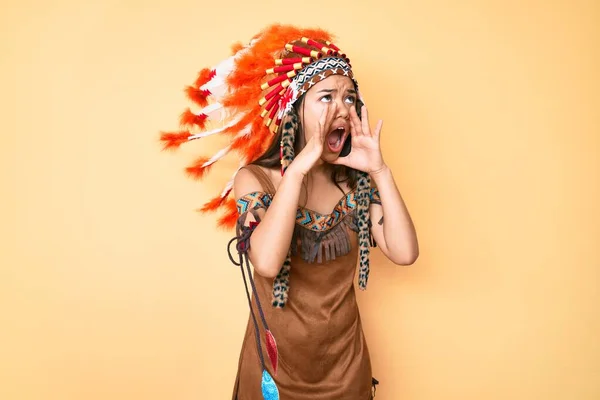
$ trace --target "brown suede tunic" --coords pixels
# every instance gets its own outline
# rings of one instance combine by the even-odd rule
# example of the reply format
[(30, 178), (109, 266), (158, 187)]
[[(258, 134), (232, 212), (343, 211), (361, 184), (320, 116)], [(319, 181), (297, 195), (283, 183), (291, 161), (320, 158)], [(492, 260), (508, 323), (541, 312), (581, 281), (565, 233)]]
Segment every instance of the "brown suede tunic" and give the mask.
[[(354, 287), (358, 250), (356, 232), (350, 228), (351, 224), (339, 224), (338, 229), (346, 229), (350, 247), (348, 254), (331, 258), (327, 261), (308, 263), (300, 254), (292, 255), (291, 263), (288, 298), (284, 308), (271, 307), (274, 280), (254, 274), (257, 292), (270, 328), (276, 340), (279, 353), (278, 373), (275, 375), (268, 361), (267, 368), (277, 384), (281, 400), (371, 400), (372, 376), (369, 353), (363, 332)], [(261, 384), (262, 370), (258, 356), (253, 324), (250, 317), (243, 342), (232, 400), (262, 400)], [(250, 167), (251, 171), (256, 175), (267, 193), (274, 194), (274, 188), (267, 175), (257, 167)], [(260, 335), (266, 360), (265, 332), (260, 325)], [(343, 218), (350, 219), (354, 216), (350, 213)], [(256, 302), (253, 297), (252, 306), (256, 310)]]

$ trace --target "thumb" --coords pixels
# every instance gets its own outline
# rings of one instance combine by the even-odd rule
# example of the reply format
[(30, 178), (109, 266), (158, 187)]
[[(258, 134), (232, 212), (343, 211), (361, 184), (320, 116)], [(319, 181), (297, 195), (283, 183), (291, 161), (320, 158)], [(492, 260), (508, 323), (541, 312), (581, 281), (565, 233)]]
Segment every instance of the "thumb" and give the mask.
[(347, 157), (339, 157), (334, 160), (330, 161), (331, 164), (336, 165), (349, 166), (349, 156), (345, 156)]

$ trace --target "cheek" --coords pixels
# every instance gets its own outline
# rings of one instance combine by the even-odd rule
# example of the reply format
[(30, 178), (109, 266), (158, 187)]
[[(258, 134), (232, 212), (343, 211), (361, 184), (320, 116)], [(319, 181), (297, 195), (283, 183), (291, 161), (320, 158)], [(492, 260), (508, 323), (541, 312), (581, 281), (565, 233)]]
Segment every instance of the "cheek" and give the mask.
[(317, 129), (317, 125), (323, 108), (322, 104), (317, 103), (315, 104), (306, 104), (301, 115), (301, 119), (304, 130), (304, 135), (306, 140), (313, 136), (315, 129)]

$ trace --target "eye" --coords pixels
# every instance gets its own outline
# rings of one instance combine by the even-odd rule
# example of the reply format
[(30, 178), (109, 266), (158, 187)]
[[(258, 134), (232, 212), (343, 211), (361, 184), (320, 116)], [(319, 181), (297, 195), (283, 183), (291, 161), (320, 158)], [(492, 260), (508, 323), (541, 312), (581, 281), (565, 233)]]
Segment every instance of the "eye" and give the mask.
[(330, 102), (332, 97), (330, 96), (332, 95), (328, 94), (326, 95), (322, 97), (321, 97), (320, 101), (325, 102)]
[(356, 100), (356, 97), (351, 95), (346, 97), (345, 101), (350, 104), (355, 104)]

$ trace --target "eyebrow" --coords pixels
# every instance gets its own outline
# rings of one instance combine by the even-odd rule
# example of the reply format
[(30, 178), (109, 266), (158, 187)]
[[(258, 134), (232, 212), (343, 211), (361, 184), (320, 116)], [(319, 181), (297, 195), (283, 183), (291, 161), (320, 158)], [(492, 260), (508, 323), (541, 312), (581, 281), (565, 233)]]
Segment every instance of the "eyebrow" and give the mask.
[[(330, 93), (335, 92), (338, 90), (336, 89), (322, 89), (318, 91), (320, 92), (318, 93)], [(356, 94), (357, 93), (356, 90), (352, 89), (348, 89), (347, 92), (352, 94)]]

